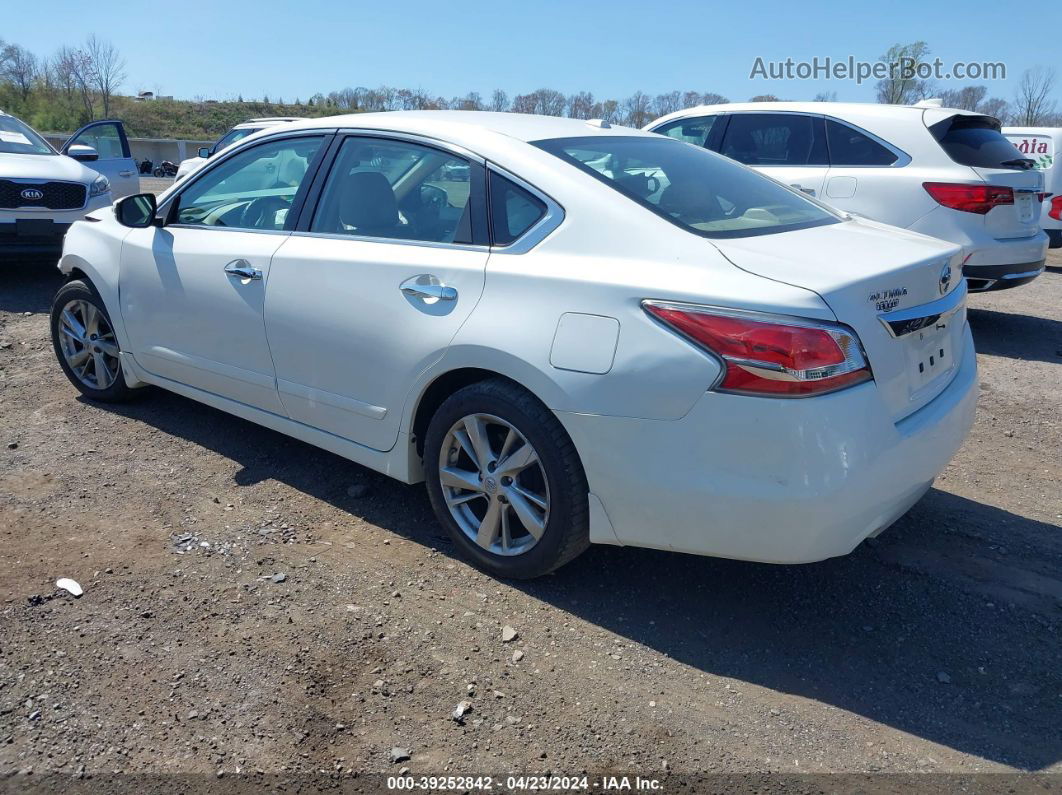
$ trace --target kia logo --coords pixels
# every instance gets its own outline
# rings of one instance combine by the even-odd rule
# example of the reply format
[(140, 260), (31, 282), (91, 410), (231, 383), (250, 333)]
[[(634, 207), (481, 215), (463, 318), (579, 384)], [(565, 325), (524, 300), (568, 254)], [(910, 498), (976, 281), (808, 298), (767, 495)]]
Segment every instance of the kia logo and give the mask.
[(28, 201), (41, 201), (44, 197), (44, 192), (35, 188), (28, 188), (21, 191), (21, 198)]
[(941, 294), (947, 293), (952, 277), (951, 265), (945, 265), (941, 273), (939, 280), (939, 289)]

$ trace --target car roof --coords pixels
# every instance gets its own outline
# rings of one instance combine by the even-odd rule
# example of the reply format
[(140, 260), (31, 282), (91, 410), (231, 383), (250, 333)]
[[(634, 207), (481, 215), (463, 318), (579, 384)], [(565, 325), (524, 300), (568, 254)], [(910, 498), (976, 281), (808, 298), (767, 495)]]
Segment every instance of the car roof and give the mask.
[(725, 112), (745, 112), (749, 111), (770, 112), (795, 112), (828, 115), (838, 117), (877, 118), (881, 119), (890, 118), (914, 117), (933, 110), (935, 116), (944, 113), (948, 115), (984, 115), (969, 110), (922, 105), (899, 105), (871, 103), (817, 102), (798, 102), (779, 101), (775, 102), (756, 102), (703, 105), (674, 112), (652, 122), (653, 126), (675, 119), (696, 115)]
[(598, 122), (569, 118), (504, 112), (422, 110), (362, 113), (325, 117), (294, 123), (293, 128), (308, 129), (343, 127), (416, 133), (435, 132), (444, 137), (463, 137), (490, 132), (527, 142), (549, 139), (598, 135), (644, 136), (650, 134), (634, 129), (617, 125), (599, 126)]

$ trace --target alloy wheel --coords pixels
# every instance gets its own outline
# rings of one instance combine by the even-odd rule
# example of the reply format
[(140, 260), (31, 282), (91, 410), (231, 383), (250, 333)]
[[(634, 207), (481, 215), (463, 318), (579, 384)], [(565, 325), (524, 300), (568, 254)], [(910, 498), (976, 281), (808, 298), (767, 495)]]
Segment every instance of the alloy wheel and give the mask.
[(545, 471), (537, 452), (524, 435), (510, 423), (499, 417), (487, 414), (467, 415), (454, 424), (445, 436), (440, 452), (439, 477), (444, 499), (452, 516), (465, 535), (483, 549), (497, 555), (512, 556), (523, 554), (536, 545), (543, 535), (549, 519), (550, 497)]
[(80, 382), (91, 389), (105, 390), (117, 380), (120, 368), (119, 349), (113, 330), (106, 316), (93, 303), (76, 298), (65, 305), (59, 317), (59, 344), (65, 360), (71, 371)]

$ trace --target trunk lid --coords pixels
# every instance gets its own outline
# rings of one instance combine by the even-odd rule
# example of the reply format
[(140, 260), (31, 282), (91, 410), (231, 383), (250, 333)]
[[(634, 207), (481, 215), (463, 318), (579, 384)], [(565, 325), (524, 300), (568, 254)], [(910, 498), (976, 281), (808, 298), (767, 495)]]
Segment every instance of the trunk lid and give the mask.
[(812, 290), (822, 297), (840, 321), (856, 331), (865, 350), (880, 394), (892, 419), (896, 422), (927, 404), (943, 390), (953, 378), (963, 355), (965, 316), (965, 284), (961, 274), (961, 252), (957, 246), (929, 237), (861, 219), (786, 233), (711, 241), (735, 266), (760, 276)]
[(1012, 169), (996, 169), (984, 167), (975, 167), (971, 169), (988, 185), (1010, 187), (1014, 192), (1014, 204), (995, 207), (985, 215), (986, 230), (996, 239), (1007, 239), (1028, 237), (1038, 234), (1040, 230), (1041, 200), (1038, 194), (1044, 190), (1043, 172), (1036, 170), (1016, 171)]

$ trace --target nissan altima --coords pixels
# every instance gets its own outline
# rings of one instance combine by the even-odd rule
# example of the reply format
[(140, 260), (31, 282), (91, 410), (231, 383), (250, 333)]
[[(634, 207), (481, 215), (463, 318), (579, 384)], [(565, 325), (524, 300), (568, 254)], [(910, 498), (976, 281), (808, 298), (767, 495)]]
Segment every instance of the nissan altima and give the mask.
[(131, 196), (72, 225), (59, 266), (68, 279), (55, 298), (50, 322), (57, 360), (74, 387), (93, 401), (128, 400), (151, 384), (287, 434), (408, 483), (424, 481), (435, 512), (461, 552), (494, 575), (524, 578), (551, 572), (594, 543), (640, 546), (774, 563), (809, 562), (843, 554), (889, 526), (923, 495), (962, 442), (975, 416), (976, 364), (966, 314), (960, 250), (953, 244), (846, 215), (718, 154), (670, 138), (592, 121), (470, 112), (403, 112), (314, 119), (263, 130), (216, 156), (165, 194)]

